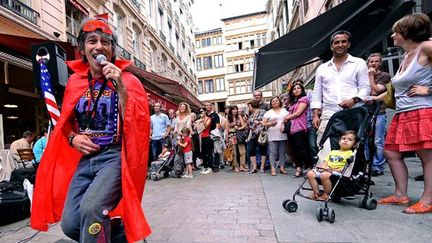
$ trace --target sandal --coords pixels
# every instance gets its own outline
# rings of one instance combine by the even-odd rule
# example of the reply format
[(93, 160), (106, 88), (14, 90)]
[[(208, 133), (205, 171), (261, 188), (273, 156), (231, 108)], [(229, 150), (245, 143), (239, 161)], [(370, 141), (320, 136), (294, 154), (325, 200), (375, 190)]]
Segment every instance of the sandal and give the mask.
[(278, 171), (282, 174), (288, 174), (288, 172), (286, 170), (282, 169), (281, 169)]
[(407, 206), (409, 205), (409, 201), (408, 197), (397, 197), (393, 195), (391, 196), (387, 196), (389, 197), (382, 198), (378, 200), (378, 204), (387, 204), (403, 206)]
[(317, 200), (326, 201), (329, 199), (329, 195), (327, 193), (323, 193), (322, 195), (317, 198)]
[(408, 214), (419, 214), (432, 213), (432, 204), (430, 204), (428, 205), (420, 201), (403, 210), (402, 212)]
[(272, 171), (271, 174), (271, 176), (277, 176), (276, 171)]
[(297, 178), (302, 176), (302, 172), (300, 171), (296, 171), (296, 172), (293, 176), (293, 178)]
[(306, 197), (312, 200), (317, 200), (319, 197), (319, 195), (315, 193), (312, 192), (309, 196)]

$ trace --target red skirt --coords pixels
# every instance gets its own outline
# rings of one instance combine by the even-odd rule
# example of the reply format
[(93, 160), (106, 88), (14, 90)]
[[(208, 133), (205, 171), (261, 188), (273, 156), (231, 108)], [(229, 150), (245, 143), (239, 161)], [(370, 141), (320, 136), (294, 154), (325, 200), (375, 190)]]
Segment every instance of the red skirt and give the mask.
[(427, 108), (404, 112), (396, 114), (391, 122), (385, 141), (385, 150), (397, 151), (402, 152), (413, 151), (427, 149), (432, 149), (432, 108)]

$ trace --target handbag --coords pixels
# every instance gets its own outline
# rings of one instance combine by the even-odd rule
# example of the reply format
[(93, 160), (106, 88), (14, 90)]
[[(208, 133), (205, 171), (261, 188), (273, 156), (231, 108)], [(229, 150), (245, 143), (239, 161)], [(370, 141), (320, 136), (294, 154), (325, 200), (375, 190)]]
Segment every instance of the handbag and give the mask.
[(395, 89), (392, 83), (393, 82), (390, 82), (386, 84), (387, 93), (384, 98), (383, 102), (385, 107), (388, 108), (392, 109), (396, 109), (395, 91)]
[(244, 143), (246, 140), (248, 136), (248, 132), (247, 134), (246, 130), (237, 130), (236, 135), (238, 144), (239, 143)]
[(261, 131), (258, 137), (258, 143), (261, 145), (266, 145), (267, 143), (268, 138), (267, 136), (267, 132), (265, 131)]
[(284, 123), (284, 126), (283, 133), (285, 133), (289, 135), (290, 134), (291, 126), (291, 120), (288, 120), (288, 121)]

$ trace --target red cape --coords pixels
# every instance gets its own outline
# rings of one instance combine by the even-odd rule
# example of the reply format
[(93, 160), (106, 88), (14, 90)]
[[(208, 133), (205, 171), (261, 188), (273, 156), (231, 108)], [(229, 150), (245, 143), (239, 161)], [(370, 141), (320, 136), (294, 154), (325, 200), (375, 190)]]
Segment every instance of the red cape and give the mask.
[[(77, 61), (68, 62), (68, 66), (75, 72), (70, 78), (67, 84), (60, 118), (50, 138), (38, 168), (33, 199), (31, 218), (31, 227), (37, 230), (48, 231), (48, 224), (60, 221), (69, 185), (82, 155), (75, 149), (68, 145), (68, 136), (75, 125), (72, 118), (75, 106), (88, 87), (88, 75), (89, 66), (78, 59)], [(148, 97), (141, 83), (133, 74), (123, 71), (122, 79), (126, 88), (128, 97), (124, 116), (121, 159), (122, 167), (122, 198), (117, 208), (110, 212), (110, 216), (121, 216), (124, 222), (126, 234), (128, 242), (140, 241), (152, 232), (145, 218), (141, 205), (147, 171), (150, 128), (150, 121)], [(118, 60), (114, 64), (124, 70), (131, 62)]]

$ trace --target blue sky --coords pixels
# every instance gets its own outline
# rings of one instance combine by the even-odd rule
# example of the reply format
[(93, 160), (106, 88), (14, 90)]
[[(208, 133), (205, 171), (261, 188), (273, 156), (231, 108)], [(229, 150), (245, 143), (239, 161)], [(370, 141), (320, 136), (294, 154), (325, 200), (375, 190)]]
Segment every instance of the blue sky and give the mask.
[(220, 19), (259, 11), (264, 11), (267, 0), (196, 0), (192, 7), (192, 14), (196, 31), (202, 31), (216, 28), (221, 26)]

